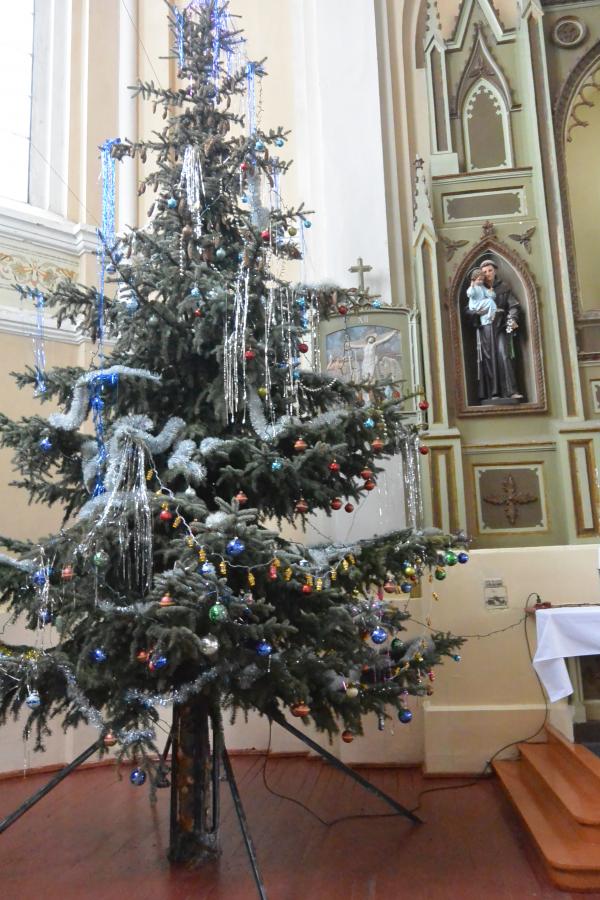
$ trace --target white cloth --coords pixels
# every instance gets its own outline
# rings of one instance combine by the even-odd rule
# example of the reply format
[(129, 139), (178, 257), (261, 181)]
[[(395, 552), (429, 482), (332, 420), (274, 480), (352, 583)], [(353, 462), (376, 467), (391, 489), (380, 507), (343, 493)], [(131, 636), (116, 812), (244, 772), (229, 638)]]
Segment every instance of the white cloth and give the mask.
[(541, 680), (550, 700), (554, 702), (573, 693), (573, 688), (568, 673), (564, 657), (571, 657), (600, 654), (600, 606), (583, 607), (568, 607), (543, 609), (536, 612), (537, 648), (533, 661), (533, 665)]

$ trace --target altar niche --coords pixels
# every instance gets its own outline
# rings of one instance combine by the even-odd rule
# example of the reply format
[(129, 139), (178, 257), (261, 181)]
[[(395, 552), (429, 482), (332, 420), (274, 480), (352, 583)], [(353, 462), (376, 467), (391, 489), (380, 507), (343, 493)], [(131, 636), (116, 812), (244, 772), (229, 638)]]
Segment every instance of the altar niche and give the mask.
[[(450, 319), (456, 383), (456, 411), (459, 416), (503, 415), (546, 411), (547, 407), (541, 349), (541, 340), (536, 287), (525, 263), (505, 245), (494, 237), (490, 236), (481, 241), (465, 256), (454, 277), (447, 296)], [(482, 334), (477, 317), (469, 308), (467, 290), (471, 284), (471, 272), (490, 259), (497, 265), (497, 280), (509, 289), (518, 306), (518, 327), (509, 335), (505, 334), (508, 314), (499, 312), (503, 335), (499, 336), (499, 329), (492, 335)], [(491, 386), (486, 374), (486, 351), (498, 355), (497, 363), (502, 368), (502, 354), (509, 354), (508, 366), (513, 385), (509, 391), (506, 387), (506, 379), (499, 375), (497, 388)]]

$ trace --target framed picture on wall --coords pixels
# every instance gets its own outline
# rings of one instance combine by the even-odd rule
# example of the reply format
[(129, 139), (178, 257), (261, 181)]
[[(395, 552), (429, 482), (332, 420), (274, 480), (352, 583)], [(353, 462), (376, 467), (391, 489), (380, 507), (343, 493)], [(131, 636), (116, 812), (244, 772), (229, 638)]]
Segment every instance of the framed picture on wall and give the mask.
[(393, 383), (406, 394), (412, 394), (416, 388), (412, 350), (414, 325), (409, 309), (395, 308), (349, 314), (346, 318), (336, 317), (321, 323), (320, 345), (321, 371), (346, 383), (377, 384)]

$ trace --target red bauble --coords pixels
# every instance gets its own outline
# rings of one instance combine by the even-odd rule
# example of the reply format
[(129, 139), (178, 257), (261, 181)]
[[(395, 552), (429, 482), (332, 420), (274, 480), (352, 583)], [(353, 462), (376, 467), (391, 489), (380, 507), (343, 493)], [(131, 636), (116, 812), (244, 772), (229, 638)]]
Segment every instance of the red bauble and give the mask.
[(167, 509), (162, 509), (159, 515), (159, 519), (164, 522), (170, 522), (173, 518), (173, 514)]
[(116, 736), (110, 731), (104, 735), (103, 739), (103, 743), (105, 747), (109, 748), (115, 746), (117, 742)]
[(366, 480), (363, 486), (365, 490), (370, 491), (374, 490), (376, 488), (376, 484), (374, 480), (369, 479), (367, 480)]
[(298, 351), (301, 353), (307, 353), (309, 349), (309, 345), (307, 343), (303, 342), (299, 342), (298, 347)]
[(244, 492), (240, 490), (235, 496), (234, 498), (238, 503), (241, 507), (241, 505), (245, 505), (248, 501), (248, 497), (247, 496)]
[(309, 509), (308, 503), (302, 498), (296, 503), (295, 508), (296, 512), (303, 514), (305, 514)]
[(312, 586), (308, 584), (304, 584), (301, 589), (303, 594), (310, 594), (314, 591), (313, 590)]
[(344, 508), (347, 513), (352, 513), (354, 510), (354, 506), (352, 503), (348, 502), (344, 507)]
[(341, 735), (342, 740), (346, 743), (350, 743), (355, 739), (351, 731), (345, 730)]
[(338, 313), (342, 316), (346, 316), (348, 312), (348, 309), (346, 305), (340, 304), (337, 308)]
[(372, 448), (374, 452), (378, 453), (379, 452), (383, 449), (384, 445), (383, 441), (379, 438), (376, 438), (371, 444), (371, 448)]
[(340, 471), (340, 464), (335, 460), (334, 460), (328, 464), (328, 467), (330, 471), (335, 473)]
[(339, 498), (334, 498), (331, 502), (330, 507), (334, 510), (339, 510), (342, 506), (342, 500)]
[(297, 452), (304, 452), (307, 448), (308, 445), (306, 443), (302, 438), (298, 438), (294, 444), (294, 450)]
[(193, 312), (193, 316), (196, 318), (198, 318), (202, 317), (203, 314), (202, 309), (199, 308), (195, 308)]
[(245, 356), (246, 361), (251, 361), (255, 359), (256, 355), (255, 351), (250, 348), (245, 351), (244, 357)]
[(162, 596), (159, 602), (160, 602), (160, 606), (165, 607), (173, 605), (174, 601), (171, 595), (167, 593), (166, 594)]
[(274, 565), (270, 565), (268, 571), (268, 576), (270, 580), (276, 580), (278, 575), (277, 571), (277, 567)]
[(138, 662), (146, 663), (148, 661), (149, 657), (149, 652), (144, 650), (140, 650), (136, 655), (136, 658)]
[(419, 448), (419, 452), (423, 455), (427, 455), (429, 452), (429, 448), (423, 445), (422, 444)]
[(270, 239), (271, 234), (269, 229), (264, 229), (266, 230), (261, 231), (261, 237), (263, 241), (268, 242)]
[(73, 579), (74, 575), (74, 571), (72, 565), (67, 565), (62, 568), (61, 574), (61, 579), (64, 581), (69, 581)]
[(366, 480), (370, 479), (373, 473), (371, 469), (367, 468), (363, 468), (365, 469), (361, 470), (360, 475), (364, 480)]
[(244, 172), (248, 171), (250, 167), (248, 163), (244, 161), (241, 165), (240, 167), (242, 172)]
[(421, 400), (418, 405), (420, 410), (425, 411), (429, 408), (429, 402), (425, 400)]
[(385, 592), (388, 593), (396, 593), (397, 591), (397, 587), (395, 583), (391, 581), (386, 581), (383, 587)]
[(310, 708), (307, 704), (303, 703), (298, 703), (291, 707), (290, 710), (293, 716), (298, 717), (304, 718), (310, 714)]

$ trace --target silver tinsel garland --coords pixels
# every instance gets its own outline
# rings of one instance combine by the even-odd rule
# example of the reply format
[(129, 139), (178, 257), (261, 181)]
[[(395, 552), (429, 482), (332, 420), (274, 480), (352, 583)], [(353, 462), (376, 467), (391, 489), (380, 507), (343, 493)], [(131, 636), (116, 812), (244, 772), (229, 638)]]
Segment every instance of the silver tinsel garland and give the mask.
[(49, 416), (49, 424), (55, 428), (68, 431), (77, 429), (86, 418), (89, 410), (90, 390), (93, 384), (98, 378), (113, 375), (118, 376), (133, 377), (160, 382), (160, 376), (143, 369), (136, 369), (120, 365), (116, 365), (105, 369), (93, 370), (80, 377), (75, 383), (71, 405), (68, 413), (55, 413)]

